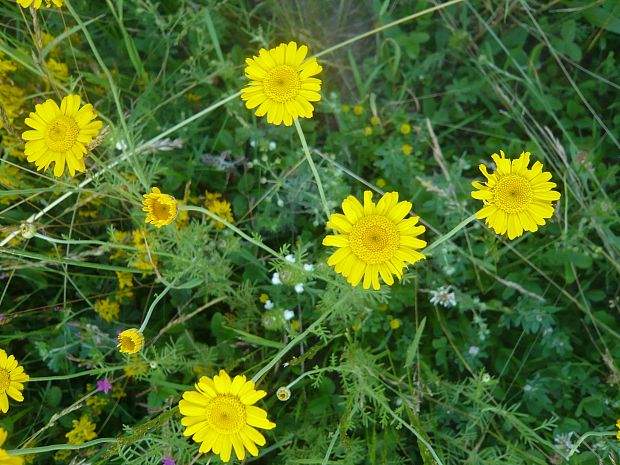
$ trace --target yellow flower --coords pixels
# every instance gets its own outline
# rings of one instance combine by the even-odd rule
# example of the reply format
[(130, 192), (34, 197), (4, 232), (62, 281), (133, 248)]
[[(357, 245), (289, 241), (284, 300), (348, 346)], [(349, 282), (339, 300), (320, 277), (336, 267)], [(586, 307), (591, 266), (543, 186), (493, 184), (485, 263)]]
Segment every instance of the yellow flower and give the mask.
[[(43, 0), (16, 0), (17, 3), (24, 8), (28, 8), (32, 5), (35, 9), (39, 9), (41, 7)], [(51, 7), (53, 3), (53, 5), (57, 7), (62, 7), (64, 0), (45, 0), (45, 7)]]
[(409, 155), (412, 153), (413, 149), (413, 147), (412, 146), (408, 144), (404, 144), (402, 147), (402, 151), (404, 155)]
[(378, 125), (380, 121), (378, 117), (373, 115), (370, 119), (370, 121), (371, 125), (376, 126)]
[(151, 193), (142, 195), (145, 199), (143, 202), (143, 211), (147, 213), (145, 220), (145, 223), (152, 223), (155, 227), (160, 228), (171, 223), (175, 218), (177, 214), (177, 201), (173, 196), (166, 194), (162, 194), (161, 192), (157, 187), (153, 187)]
[(247, 450), (253, 457), (258, 455), (257, 445), (262, 446), (267, 442), (264, 437), (256, 428), (272, 430), (276, 425), (268, 420), (266, 411), (253, 405), (267, 394), (264, 390), (255, 390), (254, 382), (246, 380), (246, 376), (235, 376), (233, 380), (223, 369), (213, 378), (202, 376), (195, 385), (196, 391), (185, 391), (179, 405), (180, 411), (183, 416), (181, 423), (185, 427), (184, 436), (193, 436), (194, 442), (201, 443), (199, 453), (206, 453), (212, 450), (224, 463), (230, 460), (233, 447), (238, 460), (245, 460)]
[(92, 409), (95, 415), (99, 415), (102, 413), (103, 409), (109, 402), (109, 398), (99, 395), (95, 395), (88, 397), (85, 401), (86, 405)]
[(11, 456), (3, 449), (1, 447), (5, 442), (8, 436), (7, 431), (0, 427), (0, 465), (23, 465), (24, 461), (23, 457), (17, 456)]
[(13, 355), (7, 356), (7, 353), (2, 349), (0, 349), (0, 411), (7, 413), (9, 408), (9, 404), (7, 395), (18, 402), (22, 402), (24, 399), (21, 391), (24, 389), (23, 383), (29, 380), (29, 376), (24, 372), (24, 368), (20, 366)]
[(148, 367), (147, 363), (142, 361), (141, 359), (137, 358), (139, 356), (135, 356), (129, 359), (131, 365), (126, 366), (124, 369), (125, 374), (131, 378), (139, 378), (146, 375), (148, 372)]
[(61, 81), (66, 81), (69, 77), (69, 71), (68, 66), (64, 63), (59, 62), (54, 59), (55, 58), (51, 58), (45, 62), (48, 69), (54, 78)]
[(314, 106), (309, 102), (319, 102), (320, 96), (321, 80), (313, 77), (321, 72), (322, 68), (317, 62), (316, 58), (305, 59), (309, 48), (304, 45), (298, 47), (294, 41), (287, 44), (281, 44), (271, 50), (261, 49), (258, 56), (246, 59), (245, 75), (251, 82), (241, 90), (241, 97), (248, 109), (256, 108), (256, 116), (261, 117), (267, 114), (267, 122), (279, 126), (283, 121), (286, 126), (291, 126), (294, 120), (300, 117), (309, 118), (313, 117)]
[(400, 132), (404, 135), (406, 135), (410, 133), (411, 131), (411, 126), (407, 123), (405, 123), (400, 126)]
[(351, 108), (350, 105), (347, 104), (343, 104), (341, 108), (342, 112), (345, 113), (346, 113), (350, 112)]
[(109, 322), (118, 318), (120, 309), (118, 302), (112, 302), (107, 298), (103, 300), (96, 300), (94, 308), (95, 310), (100, 316), (103, 320)]
[(139, 331), (135, 329), (131, 328), (120, 333), (118, 337), (119, 342), (117, 346), (121, 353), (134, 354), (140, 351), (144, 344), (144, 338), (143, 334)]
[(380, 189), (381, 189), (386, 186), (386, 181), (382, 178), (378, 178), (375, 182), (376, 186)]
[[(216, 193), (212, 194), (207, 191), (205, 193), (206, 199), (205, 204), (208, 210), (230, 223), (234, 223), (234, 218), (233, 214), (231, 210), (231, 204), (225, 200), (221, 200), (222, 193)], [(216, 222), (215, 226), (220, 229), (226, 228), (225, 227), (224, 223), (217, 221)]]
[(369, 136), (373, 134), (373, 128), (368, 126), (364, 128), (364, 132), (365, 136)]
[(264, 304), (265, 303), (269, 300), (269, 295), (265, 293), (262, 293), (259, 298), (259, 301)]
[(119, 289), (129, 288), (133, 288), (133, 284), (132, 277), (133, 279), (133, 274), (129, 272), (126, 272), (116, 271), (116, 274), (118, 279)]
[(68, 444), (76, 444), (74, 445), (82, 444), (87, 441), (89, 441), (97, 437), (97, 434), (94, 432), (96, 428), (96, 424), (92, 423), (89, 419), (87, 415), (83, 415), (79, 420), (72, 420), (73, 429), (65, 434)]
[(363, 107), (360, 105), (355, 105), (353, 108), (353, 113), (358, 116), (362, 114), (363, 112)]
[(65, 161), (72, 177), (76, 171), (81, 172), (85, 171), (84, 157), (87, 153), (87, 146), (98, 134), (103, 122), (94, 119), (98, 116), (90, 103), (80, 107), (81, 99), (78, 95), (70, 95), (63, 98), (60, 107), (50, 98), (42, 104), (36, 104), (36, 111), (30, 113), (30, 117), (25, 119), (25, 123), (33, 129), (23, 132), (22, 137), (26, 142), (25, 150), (28, 162), (34, 162), (38, 171), (45, 169), (53, 162), (55, 163), (54, 174), (57, 178), (64, 173)]
[(401, 324), (401, 320), (399, 319), (392, 319), (389, 324), (390, 324), (390, 328), (393, 330), (396, 330), (400, 328)]
[(407, 201), (398, 202), (399, 193), (395, 192), (385, 193), (376, 205), (372, 200), (372, 191), (365, 191), (363, 205), (353, 196), (347, 197), (342, 203), (343, 214), (336, 213), (331, 215), (327, 225), (341, 234), (325, 236), (322, 244), (339, 248), (328, 259), (328, 265), (335, 267), (335, 271), (343, 275), (351, 285), (357, 286), (363, 277), (363, 287), (368, 290), (372, 284), (374, 290), (380, 289), (379, 274), (388, 286), (394, 284), (393, 275), (400, 279), (407, 262), (412, 264), (426, 257), (416, 250), (426, 246), (426, 242), (416, 238), (425, 231), (425, 226), (417, 225), (419, 217), (406, 218), (413, 205)]
[(554, 209), (552, 202), (560, 199), (560, 193), (551, 189), (557, 186), (554, 182), (549, 182), (552, 176), (550, 172), (543, 172), (543, 165), (537, 161), (529, 170), (530, 152), (523, 152), (519, 158), (513, 160), (505, 158), (504, 152), (500, 150), (501, 156), (495, 153), (492, 157), (496, 164), (496, 172), (489, 174), (485, 165), (480, 165), (480, 170), (487, 179), (485, 184), (475, 181), (471, 184), (478, 190), (471, 193), (472, 197), (483, 201), (484, 207), (477, 212), (477, 218), (482, 219), (499, 235), (507, 234), (511, 240), (522, 235), (524, 230), (534, 232), (541, 226), (553, 215)]

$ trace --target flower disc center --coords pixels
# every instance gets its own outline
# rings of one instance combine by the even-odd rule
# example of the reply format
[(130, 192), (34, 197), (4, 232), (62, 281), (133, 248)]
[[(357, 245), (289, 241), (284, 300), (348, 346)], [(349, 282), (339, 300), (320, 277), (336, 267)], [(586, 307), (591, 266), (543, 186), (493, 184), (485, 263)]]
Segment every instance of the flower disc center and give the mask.
[(393, 256), (395, 251), (398, 250), (400, 243), (400, 234), (395, 224), (385, 216), (379, 215), (370, 215), (360, 218), (353, 226), (349, 238), (350, 247), (352, 251), (359, 259), (368, 264), (377, 264), (389, 261)]
[(5, 369), (0, 369), (0, 392), (6, 392), (8, 389), (10, 385), (11, 381), (10, 373)]
[(128, 336), (122, 336), (120, 340), (121, 346), (124, 350), (131, 352), (135, 350), (136, 346), (135, 342), (134, 342), (133, 338), (132, 338)]
[(500, 209), (507, 213), (516, 213), (526, 210), (531, 201), (533, 196), (531, 186), (528, 180), (522, 176), (514, 175), (509, 175), (499, 179), (494, 189), (493, 196), (494, 204)]
[(247, 415), (245, 405), (241, 402), (237, 396), (229, 395), (219, 395), (210, 401), (206, 415), (208, 421), (212, 427), (220, 433), (231, 434), (238, 432), (246, 425)]
[(264, 91), (267, 96), (272, 100), (279, 103), (290, 101), (295, 99), (299, 92), (301, 85), (301, 81), (298, 72), (293, 68), (287, 65), (279, 65), (269, 71), (263, 81)]
[(158, 220), (165, 221), (169, 219), (171, 215), (170, 214), (170, 205), (165, 204), (157, 200), (155, 200), (153, 204), (153, 214)]
[(46, 143), (50, 150), (57, 152), (64, 153), (70, 150), (76, 142), (79, 134), (79, 126), (75, 120), (65, 115), (60, 115), (49, 125), (45, 139)]

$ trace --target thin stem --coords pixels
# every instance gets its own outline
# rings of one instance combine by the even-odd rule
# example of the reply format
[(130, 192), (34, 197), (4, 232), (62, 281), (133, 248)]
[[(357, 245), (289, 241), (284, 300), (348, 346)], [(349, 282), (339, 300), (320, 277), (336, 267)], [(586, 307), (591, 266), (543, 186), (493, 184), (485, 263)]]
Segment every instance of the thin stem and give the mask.
[(277, 363), (294, 347), (303, 341), (307, 335), (320, 325), (331, 313), (333, 311), (333, 307), (324, 312), (318, 319), (303, 332), (290, 341), (285, 347), (280, 350), (272, 360), (255, 375), (252, 377), (252, 381), (256, 383), (266, 373)]
[(470, 223), (476, 219), (476, 214), (474, 214), (469, 217), (461, 222), (450, 231), (446, 234), (442, 236), (435, 241), (429, 246), (422, 250), (421, 253), (428, 254), (442, 243), (450, 239), (451, 238), (462, 229)]
[(179, 205), (179, 210), (196, 211), (204, 214), (216, 221), (224, 224), (229, 229), (244, 239), (267, 252), (277, 258), (282, 259), (280, 254), (271, 248), (259, 241), (253, 238), (229, 222), (208, 210), (201, 207), (184, 205)]
[(301, 141), (305, 155), (311, 170), (314, 176), (326, 216), (329, 218), (330, 216), (329, 210), (322, 183), (317, 170), (310, 153), (304, 134), (298, 119), (294, 119), (294, 123)]
[(617, 432), (589, 432), (580, 437), (580, 438), (571, 449), (568, 454), (567, 458), (569, 458), (576, 453), (579, 447), (587, 438), (592, 437), (616, 436)]
[(463, 2), (465, 0), (451, 0), (451, 1), (421, 11), (394, 21), (387, 24), (371, 30), (335, 45), (324, 50), (314, 55), (314, 57), (319, 57), (330, 53), (340, 48), (344, 47), (364, 38), (368, 37), (387, 29), (425, 15), (445, 8), (449, 6)]
[(91, 447), (100, 444), (117, 444), (119, 440), (112, 438), (99, 438), (79, 445), (71, 444), (53, 444), (55, 445), (19, 449), (7, 451), (8, 455), (13, 456), (36, 454), (61, 450), (76, 450)]
[(31, 377), (28, 382), (58, 381), (66, 380), (80, 377), (84, 376), (101, 374), (116, 371), (125, 368), (125, 365), (117, 367), (110, 367), (97, 369), (93, 369), (71, 374), (65, 375), (52, 376), (44, 377)]
[(173, 286), (174, 283), (169, 283), (163, 291), (155, 298), (151, 304), (145, 317), (138, 331), (143, 333), (151, 317), (155, 307), (159, 302), (169, 291)]

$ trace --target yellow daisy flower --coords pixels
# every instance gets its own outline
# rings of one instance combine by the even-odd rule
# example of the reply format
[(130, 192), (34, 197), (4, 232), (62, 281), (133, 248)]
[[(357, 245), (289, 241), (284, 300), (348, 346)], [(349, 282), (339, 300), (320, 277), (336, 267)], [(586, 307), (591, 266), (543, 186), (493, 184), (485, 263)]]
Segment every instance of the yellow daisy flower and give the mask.
[(372, 191), (365, 191), (363, 205), (353, 196), (347, 197), (342, 203), (343, 214), (336, 213), (331, 215), (327, 225), (341, 234), (325, 236), (322, 244), (339, 248), (328, 259), (328, 265), (335, 267), (335, 271), (345, 276), (350, 284), (357, 286), (364, 277), (363, 287), (368, 290), (372, 284), (374, 290), (380, 289), (379, 275), (388, 286), (394, 283), (393, 275), (400, 279), (407, 262), (412, 264), (426, 257), (416, 250), (426, 247), (426, 242), (416, 238), (426, 230), (422, 225), (417, 225), (419, 217), (405, 218), (413, 207), (409, 201), (398, 202), (398, 192), (385, 193), (376, 205), (372, 200)]
[(131, 328), (122, 332), (118, 335), (118, 340), (119, 342), (117, 346), (121, 353), (134, 354), (140, 351), (144, 344), (144, 337), (142, 333), (136, 329)]
[(89, 441), (97, 437), (97, 434), (95, 433), (96, 425), (90, 421), (87, 415), (83, 415), (79, 420), (72, 420), (73, 429), (64, 435), (66, 436), (68, 444), (76, 444), (74, 445), (82, 444), (87, 441)]
[(0, 465), (23, 465), (24, 461), (22, 457), (18, 456), (12, 457), (3, 449), (1, 447), (7, 439), (8, 435), (7, 431), (0, 427)]
[[(15, 0), (22, 8), (28, 8), (32, 5), (35, 9), (39, 9), (42, 5), (43, 0)], [(45, 6), (49, 8), (53, 5), (57, 7), (62, 7), (65, 0), (45, 0)]]
[(176, 218), (177, 212), (177, 201), (173, 196), (166, 194), (162, 194), (160, 190), (156, 187), (153, 187), (151, 193), (142, 195), (145, 199), (143, 202), (143, 211), (147, 212), (145, 223), (152, 223), (155, 227), (160, 228), (171, 223)]
[(402, 323), (400, 319), (392, 319), (389, 324), (391, 329), (394, 330), (396, 330), (400, 328)]
[(65, 161), (71, 175), (74, 176), (76, 171), (81, 172), (85, 171), (84, 157), (87, 153), (87, 146), (98, 134), (103, 122), (94, 119), (98, 116), (90, 103), (80, 107), (81, 99), (78, 95), (69, 95), (63, 98), (60, 107), (53, 100), (49, 99), (42, 104), (36, 104), (36, 111), (30, 113), (29, 118), (25, 118), (25, 124), (34, 129), (26, 131), (22, 134), (22, 138), (26, 140), (25, 153), (29, 162), (34, 162), (38, 171), (48, 168), (51, 163), (55, 163), (54, 176), (59, 177), (65, 172)]
[(319, 102), (320, 96), (321, 80), (313, 77), (321, 72), (322, 68), (317, 62), (316, 58), (310, 58), (304, 61), (308, 51), (308, 47), (304, 45), (298, 47), (294, 41), (287, 44), (281, 44), (271, 50), (261, 49), (258, 56), (246, 59), (245, 75), (250, 79), (250, 83), (241, 91), (241, 97), (248, 109), (257, 108), (255, 114), (259, 117), (267, 115), (267, 121), (275, 125), (280, 125), (283, 121), (286, 126), (292, 126), (294, 118), (309, 118), (313, 116), (314, 106), (309, 102)]
[(497, 167), (495, 173), (489, 174), (485, 165), (480, 165), (479, 169), (487, 179), (486, 183), (475, 182), (471, 184), (478, 190), (471, 193), (472, 197), (483, 201), (484, 207), (477, 212), (477, 219), (485, 219), (485, 223), (493, 229), (499, 235), (507, 234), (511, 240), (522, 235), (524, 230), (534, 232), (541, 226), (553, 215), (554, 209), (552, 202), (560, 199), (560, 193), (551, 189), (557, 185), (550, 181), (552, 173), (542, 171), (543, 165), (537, 161), (529, 170), (530, 152), (523, 152), (519, 158), (512, 160), (506, 158), (504, 152), (500, 150), (501, 155), (493, 154), (492, 158), (495, 162)]
[(412, 146), (408, 144), (404, 144), (402, 147), (402, 153), (405, 155), (410, 155), (412, 152), (413, 151), (413, 147)]
[(400, 126), (400, 130), (401, 134), (406, 135), (410, 133), (411, 131), (411, 127), (408, 123), (404, 123)]
[(24, 368), (20, 366), (13, 355), (7, 356), (7, 353), (2, 349), (0, 349), (0, 411), (7, 413), (9, 408), (9, 404), (7, 395), (18, 402), (22, 402), (24, 399), (21, 391), (24, 389), (23, 383), (29, 380), (29, 376), (24, 372)]
[(253, 457), (258, 455), (257, 445), (262, 446), (266, 443), (264, 436), (254, 428), (271, 430), (277, 425), (267, 419), (267, 411), (253, 405), (267, 394), (264, 390), (255, 390), (254, 381), (246, 381), (246, 376), (235, 376), (233, 380), (223, 369), (213, 378), (202, 376), (195, 385), (196, 390), (183, 392), (183, 398), (179, 403), (180, 412), (183, 416), (181, 423), (185, 427), (184, 436), (193, 436), (194, 442), (201, 443), (199, 453), (206, 453), (211, 450), (225, 462), (229, 462), (233, 448), (239, 461), (245, 459), (247, 450)]

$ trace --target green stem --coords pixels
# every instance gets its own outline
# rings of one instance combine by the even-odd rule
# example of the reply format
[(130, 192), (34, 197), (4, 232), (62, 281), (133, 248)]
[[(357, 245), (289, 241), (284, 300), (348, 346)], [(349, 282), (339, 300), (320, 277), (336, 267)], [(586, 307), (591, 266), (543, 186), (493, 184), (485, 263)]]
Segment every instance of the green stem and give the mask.
[(315, 165), (312, 158), (302, 129), (298, 119), (295, 119), (294, 122), (300, 139), (302, 144), (305, 155), (311, 170), (314, 176), (325, 213), (329, 220), (330, 215), (329, 210), (322, 183)]
[(421, 11), (399, 19), (351, 38), (347, 40), (326, 49), (314, 55), (314, 57), (319, 57), (351, 44), (362, 39), (373, 35), (395, 26), (425, 15), (445, 8), (452, 5), (460, 3), (465, 0), (452, 0), (447, 2)]
[(333, 307), (324, 312), (318, 319), (303, 332), (290, 341), (285, 347), (280, 350), (272, 360), (255, 375), (250, 379), (255, 383), (276, 364), (294, 347), (303, 341), (309, 333), (313, 331), (330, 315), (333, 310)]
[(169, 283), (163, 291), (155, 298), (151, 304), (145, 317), (138, 331), (143, 333), (151, 317), (155, 307), (159, 302), (169, 291), (173, 286), (174, 283)]
[(616, 436), (618, 432), (589, 432), (580, 437), (580, 438), (571, 449), (568, 454), (567, 458), (569, 458), (576, 453), (579, 447), (588, 437), (594, 437)]
[(19, 449), (7, 451), (8, 455), (13, 456), (36, 454), (61, 450), (76, 450), (91, 447), (100, 444), (104, 444), (108, 443), (117, 444), (119, 440), (112, 438), (99, 438), (85, 443), (76, 445), (72, 444), (53, 444), (55, 445)]
[(451, 238), (462, 229), (470, 223), (476, 219), (476, 214), (474, 214), (469, 217), (461, 222), (450, 231), (446, 234), (442, 236), (435, 241), (429, 246), (422, 250), (421, 253), (428, 254), (442, 243), (450, 239)]
[(277, 252), (261, 242), (253, 238), (229, 222), (208, 210), (201, 207), (185, 205), (179, 205), (179, 210), (194, 211), (202, 213), (214, 220), (222, 223), (229, 229), (244, 239), (267, 252), (277, 258), (282, 259), (281, 255)]
[(28, 382), (60, 381), (65, 380), (76, 378), (84, 376), (101, 374), (116, 371), (125, 368), (125, 365), (117, 367), (112, 367), (88, 370), (76, 373), (65, 375), (42, 377), (31, 377)]

